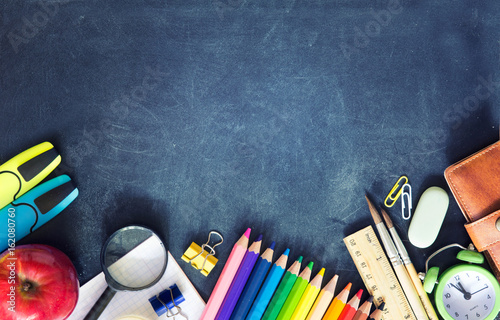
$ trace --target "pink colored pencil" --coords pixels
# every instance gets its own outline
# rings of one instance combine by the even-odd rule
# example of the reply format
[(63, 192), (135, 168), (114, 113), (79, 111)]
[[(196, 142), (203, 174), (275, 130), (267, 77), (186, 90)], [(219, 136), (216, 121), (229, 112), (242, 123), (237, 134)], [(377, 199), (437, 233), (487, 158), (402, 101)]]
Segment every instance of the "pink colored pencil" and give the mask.
[(252, 244), (245, 255), (227, 293), (216, 317), (217, 320), (229, 320), (248, 279), (259, 256), (262, 240), (262, 235), (260, 235)]
[(214, 320), (236, 273), (247, 251), (251, 229), (249, 227), (244, 234), (236, 243), (233, 248), (210, 297), (202, 314), (199, 320)]

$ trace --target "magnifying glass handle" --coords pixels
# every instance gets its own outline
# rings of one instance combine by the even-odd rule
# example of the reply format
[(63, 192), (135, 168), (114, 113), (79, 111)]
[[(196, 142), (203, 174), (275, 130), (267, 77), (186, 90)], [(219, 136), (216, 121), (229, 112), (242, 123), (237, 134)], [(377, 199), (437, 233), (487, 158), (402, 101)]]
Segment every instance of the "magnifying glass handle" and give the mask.
[(101, 295), (92, 308), (88, 313), (84, 319), (85, 320), (97, 320), (100, 316), (106, 307), (112, 299), (116, 293), (116, 291), (112, 289), (108, 286), (105, 290)]

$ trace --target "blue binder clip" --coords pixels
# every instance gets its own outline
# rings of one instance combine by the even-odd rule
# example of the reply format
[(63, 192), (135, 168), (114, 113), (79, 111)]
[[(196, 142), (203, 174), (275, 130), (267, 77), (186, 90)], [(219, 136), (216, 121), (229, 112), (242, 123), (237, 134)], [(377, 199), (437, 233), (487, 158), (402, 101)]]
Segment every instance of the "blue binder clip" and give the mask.
[[(157, 295), (150, 298), (149, 301), (157, 315), (160, 316), (166, 313), (167, 317), (174, 317), (179, 314), (182, 315), (181, 311), (182, 311), (178, 304), (182, 303), (185, 299), (176, 284), (174, 284), (167, 289), (163, 291)], [(177, 310), (173, 311), (174, 307)]]

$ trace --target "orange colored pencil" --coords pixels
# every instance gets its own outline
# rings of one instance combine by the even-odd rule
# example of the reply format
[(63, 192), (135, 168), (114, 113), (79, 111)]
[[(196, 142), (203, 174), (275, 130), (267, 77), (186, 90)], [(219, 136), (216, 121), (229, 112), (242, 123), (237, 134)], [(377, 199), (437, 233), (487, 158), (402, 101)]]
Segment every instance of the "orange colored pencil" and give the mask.
[(372, 304), (373, 300), (373, 296), (370, 296), (361, 306), (357, 311), (353, 318), (353, 320), (365, 320), (368, 318)]
[(348, 297), (352, 284), (348, 283), (346, 287), (334, 298), (327, 311), (322, 320), (337, 320), (339, 316), (344, 308), (347, 302)]
[(347, 303), (339, 317), (338, 320), (352, 320), (355, 314), (356, 313), (360, 303), (360, 299), (364, 289), (360, 289), (355, 296), (354, 295), (348, 303)]

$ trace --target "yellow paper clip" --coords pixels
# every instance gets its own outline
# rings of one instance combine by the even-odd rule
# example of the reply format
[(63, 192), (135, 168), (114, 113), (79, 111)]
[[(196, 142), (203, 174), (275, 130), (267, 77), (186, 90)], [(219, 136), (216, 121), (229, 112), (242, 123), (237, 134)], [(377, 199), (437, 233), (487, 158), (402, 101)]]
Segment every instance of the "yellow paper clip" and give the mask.
[[(195, 269), (199, 270), (203, 275), (207, 276), (215, 266), (218, 260), (215, 256), (215, 252), (214, 248), (219, 245), (223, 243), (223, 238), (221, 234), (215, 231), (211, 231), (209, 234), (207, 243), (203, 244), (201, 247), (193, 241), (182, 257), (182, 260), (191, 264)], [(212, 246), (209, 245), (212, 235), (216, 235), (221, 238), (219, 242)]]
[[(402, 186), (402, 193), (401, 197), (402, 199), (402, 216), (404, 220), (406, 220), (410, 219), (411, 215), (412, 205), (412, 197), (411, 188), (410, 184), (406, 183)], [(409, 191), (405, 191), (405, 188), (409, 189), (407, 190)], [(407, 204), (409, 205), (405, 205), (405, 202), (409, 203)]]
[[(408, 179), (407, 177), (403, 175), (397, 181), (385, 199), (384, 203), (386, 207), (390, 208), (394, 205), (396, 201), (400, 196), (402, 192), (403, 188), (402, 186), (408, 183)], [(404, 181), (400, 186), (400, 181), (404, 180)], [(390, 204), (387, 200), (391, 200)]]

